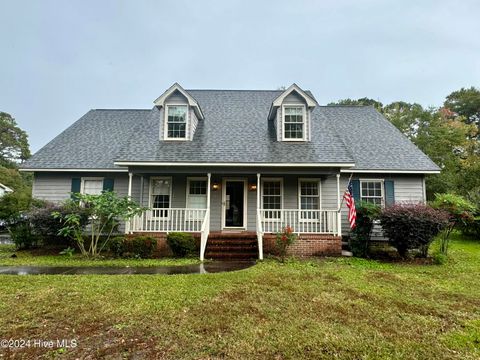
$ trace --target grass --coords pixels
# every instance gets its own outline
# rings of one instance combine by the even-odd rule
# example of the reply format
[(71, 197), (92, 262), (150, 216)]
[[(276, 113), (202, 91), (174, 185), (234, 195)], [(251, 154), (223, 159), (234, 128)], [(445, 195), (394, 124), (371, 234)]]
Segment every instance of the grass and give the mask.
[[(0, 245), (0, 266), (64, 266), (106, 266), (121, 267), (128, 266), (132, 267), (137, 266), (145, 267), (158, 266), (188, 265), (201, 263), (197, 257), (188, 258), (171, 258), (149, 259), (120, 259), (98, 258), (86, 258), (77, 253), (72, 256), (58, 254), (58, 250), (52, 253), (39, 255), (39, 251), (29, 250), (15, 251), (15, 245)], [(15, 259), (10, 256), (15, 253), (17, 256)]]
[(78, 347), (71, 349), (47, 349), (31, 348), (6, 352), (6, 357), (31, 358), (88, 358), (205, 359), (209, 358), (328, 359), (480, 359), (480, 243), (457, 237), (452, 244), (449, 261), (444, 265), (422, 265), (389, 263), (353, 258), (323, 259), (304, 261), (289, 261), (284, 265), (270, 259), (249, 269), (236, 272), (204, 275), (146, 276), (0, 276), (0, 338), (25, 339), (77, 339)]

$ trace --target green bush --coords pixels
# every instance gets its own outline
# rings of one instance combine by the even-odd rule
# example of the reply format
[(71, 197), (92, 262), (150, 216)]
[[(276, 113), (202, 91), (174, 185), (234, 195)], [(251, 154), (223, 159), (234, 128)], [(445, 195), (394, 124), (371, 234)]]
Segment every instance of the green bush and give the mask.
[(476, 220), (474, 214), (477, 209), (476, 209), (475, 205), (465, 198), (455, 194), (447, 193), (445, 194), (435, 194), (436, 198), (432, 203), (432, 206), (437, 209), (442, 210), (449, 214), (449, 219), (448, 226), (446, 226), (445, 230), (442, 234), (440, 244), (440, 252), (447, 256), (450, 234), (455, 229), (461, 229)]
[(357, 216), (356, 221), (356, 225), (352, 232), (349, 242), (350, 249), (355, 257), (367, 257), (369, 253), (369, 247), (371, 234), (374, 224), (374, 220), (378, 218), (381, 208), (377, 205), (367, 202), (360, 202), (356, 209)]
[(10, 222), (7, 227), (9, 233), (12, 240), (15, 244), (17, 249), (28, 249), (39, 246), (40, 242), (39, 236), (35, 234), (30, 223), (27, 218), (23, 217), (22, 217)]
[(167, 235), (167, 242), (172, 251), (175, 256), (179, 257), (183, 257), (194, 254), (196, 251), (196, 243), (194, 238), (192, 234), (179, 232), (172, 232)]
[(115, 256), (120, 257), (150, 258), (152, 257), (157, 245), (157, 241), (155, 238), (148, 236), (137, 236), (129, 238), (122, 236), (118, 236), (113, 238), (109, 240), (109, 249)]
[(69, 203), (61, 204), (56, 204), (48, 202), (44, 202), (35, 205), (28, 211), (25, 214), (31, 225), (33, 232), (40, 238), (43, 245), (69, 246), (71, 242), (69, 238), (59, 235), (60, 230), (64, 227), (64, 223), (61, 218), (55, 218), (52, 214), (55, 212), (62, 214), (62, 217), (75, 211), (80, 217), (80, 221), (83, 227), (88, 223), (88, 214), (86, 209), (78, 208), (72, 208)]
[(383, 230), (393, 247), (397, 248), (398, 254), (404, 258), (408, 255), (410, 250), (419, 249), (423, 257), (427, 256), (429, 246), (437, 234), (448, 225), (449, 218), (448, 214), (443, 211), (434, 209), (426, 205), (420, 204), (397, 204), (381, 210), (380, 219)]

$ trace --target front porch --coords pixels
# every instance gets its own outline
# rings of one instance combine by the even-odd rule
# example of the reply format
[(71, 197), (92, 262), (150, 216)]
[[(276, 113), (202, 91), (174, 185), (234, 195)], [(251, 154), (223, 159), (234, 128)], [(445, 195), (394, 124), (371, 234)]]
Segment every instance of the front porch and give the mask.
[[(292, 247), (295, 255), (340, 254), (341, 248), (340, 174), (336, 173), (288, 175), (271, 174), (207, 173), (203, 176), (197, 173), (190, 174), (172, 173), (161, 175), (137, 171), (129, 171), (128, 195), (148, 209), (125, 225), (125, 233), (138, 233), (167, 234), (171, 232), (185, 232), (197, 234), (200, 238), (200, 259), (204, 261), (210, 239), (210, 247), (214, 246), (213, 235), (219, 243), (219, 234), (237, 234), (237, 243), (247, 233), (256, 235), (255, 251), (259, 259), (263, 259), (265, 252), (272, 252), (275, 234), (287, 226), (292, 227), (294, 232), (299, 235), (299, 243)], [(222, 241), (220, 245), (230, 245)]]

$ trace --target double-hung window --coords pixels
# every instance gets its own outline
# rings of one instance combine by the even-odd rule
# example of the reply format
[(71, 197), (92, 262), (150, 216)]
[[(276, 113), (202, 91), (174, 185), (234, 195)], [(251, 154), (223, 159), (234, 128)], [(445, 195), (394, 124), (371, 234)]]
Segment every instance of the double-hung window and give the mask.
[(162, 218), (168, 218), (168, 211), (167, 209), (171, 207), (171, 178), (166, 178), (154, 177), (150, 179), (150, 205), (153, 210), (153, 217)]
[[(187, 182), (187, 208), (192, 209), (207, 209), (207, 180), (204, 178), (189, 178)], [(189, 217), (192, 220), (199, 220), (203, 218), (203, 216), (200, 212), (192, 211)]]
[(282, 196), (283, 196), (282, 183), (282, 179), (262, 179), (262, 207), (265, 211), (264, 212), (264, 217), (267, 219), (281, 219), (281, 211), (283, 201)]
[(381, 180), (360, 180), (360, 188), (361, 200), (372, 203), (378, 205), (383, 206), (384, 202), (383, 181)]
[(314, 210), (319, 210), (321, 206), (321, 198), (320, 181), (317, 179), (303, 179), (299, 181), (299, 195), (300, 209), (306, 211), (301, 211), (301, 219), (319, 219), (319, 215), (317, 211), (311, 211)]
[(166, 105), (167, 119), (167, 139), (177, 139), (179, 140), (186, 139), (187, 120), (188, 106), (186, 105)]
[(296, 105), (296, 106), (289, 105), (283, 107), (283, 136), (284, 140), (297, 141), (301, 141), (305, 139), (305, 107)]
[(104, 179), (102, 178), (82, 178), (82, 185), (81, 192), (82, 194), (95, 195), (99, 195), (102, 193), (103, 189), (103, 185)]

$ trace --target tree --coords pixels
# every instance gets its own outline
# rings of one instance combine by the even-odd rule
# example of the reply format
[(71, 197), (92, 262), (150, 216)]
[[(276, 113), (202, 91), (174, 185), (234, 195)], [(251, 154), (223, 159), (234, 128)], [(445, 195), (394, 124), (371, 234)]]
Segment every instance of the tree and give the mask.
[[(94, 195), (75, 193), (75, 201), (68, 202), (73, 212), (66, 214), (62, 214), (54, 211), (53, 216), (65, 225), (60, 231), (60, 235), (72, 238), (77, 244), (82, 254), (85, 255), (96, 256), (100, 254), (109, 241), (112, 235), (118, 228), (121, 221), (127, 221), (143, 211), (138, 205), (127, 197), (120, 198), (113, 192), (106, 191), (99, 195)], [(81, 220), (81, 216), (86, 211), (90, 220), (90, 243), (86, 246), (84, 237), (85, 225)]]
[(32, 202), (31, 191), (31, 184), (32, 178), (31, 174), (21, 173), (16, 169), (12, 168), (7, 168), (0, 166), (0, 182), (13, 190), (13, 192), (7, 194), (0, 198), (0, 219), (9, 221), (17, 218), (22, 211), (28, 210)]
[(29, 158), (31, 154), (30, 153), (27, 133), (23, 130), (19, 128), (14, 118), (9, 114), (4, 112), (0, 112), (0, 165), (10, 167), (19, 161), (23, 161)]
[(480, 130), (480, 89), (473, 87), (467, 88), (461, 88), (460, 90), (452, 92), (451, 94), (447, 96), (443, 106), (453, 112), (459, 116), (464, 116), (466, 124), (475, 124)]
[(381, 111), (386, 118), (394, 125), (406, 136), (411, 140), (415, 142), (415, 139), (418, 133), (418, 129), (425, 123), (429, 121), (432, 112), (423, 108), (420, 104), (414, 103), (409, 103), (401, 101), (397, 101), (383, 107)]

